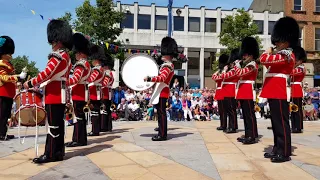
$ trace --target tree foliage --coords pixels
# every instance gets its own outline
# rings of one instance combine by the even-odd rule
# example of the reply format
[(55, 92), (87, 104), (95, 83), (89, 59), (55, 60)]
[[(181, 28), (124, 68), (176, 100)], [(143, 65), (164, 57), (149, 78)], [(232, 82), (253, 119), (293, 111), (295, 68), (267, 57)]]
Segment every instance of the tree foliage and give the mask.
[(31, 75), (29, 76), (34, 77), (38, 75), (39, 71), (39, 69), (35, 67), (36, 63), (35, 61), (29, 61), (28, 57), (26, 56), (18, 56), (14, 58), (9, 62), (11, 62), (15, 69), (15, 73), (17, 74), (21, 73), (22, 69), (25, 67), (27, 67), (28, 71), (28, 75)]

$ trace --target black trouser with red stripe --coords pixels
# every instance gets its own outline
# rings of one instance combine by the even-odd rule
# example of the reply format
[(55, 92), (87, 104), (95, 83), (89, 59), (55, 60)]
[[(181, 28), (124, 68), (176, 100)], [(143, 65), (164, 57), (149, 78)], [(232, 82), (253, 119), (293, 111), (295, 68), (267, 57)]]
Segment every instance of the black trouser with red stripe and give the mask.
[(106, 112), (101, 113), (101, 132), (111, 131), (112, 129), (112, 128), (111, 109), (110, 111), (111, 104), (111, 100), (102, 100), (102, 102), (105, 106), (105, 110), (104, 111)]
[(237, 103), (234, 97), (225, 97), (224, 100), (224, 106), (223, 106), (225, 111), (224, 111), (227, 116), (229, 121), (228, 124), (228, 129), (238, 129), (237, 114), (236, 110), (237, 108)]
[(225, 130), (227, 127), (227, 114), (224, 109), (224, 100), (218, 100), (218, 108), (220, 119), (220, 127), (224, 128)]
[(76, 142), (83, 145), (87, 145), (87, 136), (86, 119), (85, 114), (83, 111), (84, 106), (88, 103), (84, 101), (73, 101), (73, 105), (74, 111), (77, 121), (78, 122), (74, 123), (74, 128), (72, 140), (74, 142)]
[(252, 99), (248, 99), (246, 100), (240, 100), (240, 102), (242, 110), (243, 120), (244, 118), (245, 136), (246, 138), (253, 137), (251, 138), (256, 138), (258, 137), (257, 122), (255, 114), (254, 105), (254, 103)]
[(100, 122), (101, 122), (100, 111), (101, 101), (97, 100), (91, 100), (90, 103), (92, 104), (93, 108), (91, 111), (91, 115), (92, 129), (92, 133), (98, 135), (99, 135), (101, 127)]
[(65, 104), (46, 104), (45, 107), (47, 113), (47, 117), (48, 123), (51, 128), (49, 127), (50, 132), (55, 136), (59, 136), (57, 137), (53, 137), (49, 134), (47, 134), (45, 149), (45, 153), (44, 154), (50, 158), (48, 159), (57, 158), (65, 155), (65, 147), (64, 143), (65, 123), (64, 119), (65, 111)]
[(158, 117), (158, 125), (159, 129), (158, 134), (160, 137), (167, 137), (167, 121), (166, 108), (167, 98), (163, 98), (161, 97), (159, 98), (159, 102), (156, 106)]
[(272, 128), (274, 136), (274, 146), (273, 151), (275, 154), (279, 154), (287, 157), (291, 155), (292, 151), (291, 150), (291, 135), (289, 121), (289, 104), (287, 100), (281, 99), (268, 99), (269, 104), (270, 108), (271, 118)]
[(299, 130), (299, 131), (303, 129), (303, 115), (302, 102), (302, 98), (293, 98), (293, 103), (298, 106), (298, 111), (296, 112), (291, 112), (291, 120), (292, 130)]
[(8, 97), (0, 97), (0, 136), (4, 137), (5, 136), (6, 136), (7, 131), (7, 127), (8, 119), (10, 118), (11, 114), (12, 107), (13, 101), (13, 99)]

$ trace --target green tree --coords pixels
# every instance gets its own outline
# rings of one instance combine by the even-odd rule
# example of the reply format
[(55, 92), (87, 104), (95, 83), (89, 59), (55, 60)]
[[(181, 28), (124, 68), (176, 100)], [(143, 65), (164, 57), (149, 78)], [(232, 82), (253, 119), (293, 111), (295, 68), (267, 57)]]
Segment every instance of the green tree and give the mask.
[(29, 61), (28, 57), (26, 56), (18, 56), (14, 58), (9, 62), (11, 62), (15, 69), (15, 73), (17, 74), (21, 73), (22, 69), (25, 67), (27, 67), (28, 71), (28, 75), (32, 76), (30, 77), (35, 77), (39, 73), (39, 69), (35, 67), (36, 63), (35, 61)]
[(72, 14), (70, 12), (66, 12), (65, 15), (59, 18), (56, 19), (61, 20), (68, 22), (71, 26), (72, 24)]

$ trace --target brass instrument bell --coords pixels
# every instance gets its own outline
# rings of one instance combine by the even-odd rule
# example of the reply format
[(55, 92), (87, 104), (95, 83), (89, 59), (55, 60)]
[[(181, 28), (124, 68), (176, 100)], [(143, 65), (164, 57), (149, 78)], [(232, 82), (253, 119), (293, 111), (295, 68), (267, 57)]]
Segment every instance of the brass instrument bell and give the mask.
[(103, 111), (107, 110), (106, 109), (106, 108), (105, 104), (102, 103), (101, 107), (100, 105), (100, 110)]
[(257, 105), (255, 105), (255, 112), (260, 112), (261, 110), (261, 108)]
[(299, 108), (296, 104), (292, 103), (291, 102), (289, 108), (290, 112), (298, 112)]

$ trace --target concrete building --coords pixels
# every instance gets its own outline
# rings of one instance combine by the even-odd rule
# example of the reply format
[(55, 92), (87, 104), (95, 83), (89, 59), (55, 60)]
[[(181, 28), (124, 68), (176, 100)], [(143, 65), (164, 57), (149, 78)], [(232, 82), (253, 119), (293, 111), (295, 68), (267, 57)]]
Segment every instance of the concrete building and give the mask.
[[(184, 70), (185, 79), (191, 86), (203, 88), (206, 87), (215, 87), (215, 83), (211, 80), (212, 70), (212, 62), (216, 59), (215, 54), (220, 52), (224, 47), (220, 45), (218, 36), (223, 28), (223, 19), (228, 15), (232, 15), (236, 13), (238, 9), (224, 10), (219, 7), (215, 9), (208, 9), (203, 6), (199, 8), (191, 8), (187, 6), (173, 8), (173, 37), (189, 59), (188, 63), (180, 64), (175, 61), (175, 68)], [(122, 33), (119, 38), (127, 48), (140, 49), (142, 50), (153, 49), (160, 45), (162, 38), (168, 34), (167, 30), (168, 26), (167, 18), (168, 14), (168, 8), (151, 4), (150, 6), (140, 5), (138, 3), (130, 4), (121, 4), (121, 2), (117, 2), (116, 7), (120, 11), (125, 12), (126, 19), (119, 25), (124, 28)], [(271, 47), (270, 34), (276, 21), (283, 16), (283, 12), (271, 13), (267, 10), (263, 12), (256, 12), (248, 10), (259, 27), (259, 36), (262, 40), (263, 48)]]
[(290, 16), (294, 18), (298, 21), (300, 28), (300, 38), (302, 47), (305, 49), (308, 55), (308, 63), (305, 64), (307, 69), (307, 75), (305, 81), (309, 83), (309, 87), (320, 86), (320, 58), (319, 54), (320, 48), (320, 0), (254, 0), (251, 5), (249, 9), (251, 9), (255, 12), (262, 12), (265, 10), (269, 10), (275, 13), (280, 12), (284, 12), (284, 16)]

